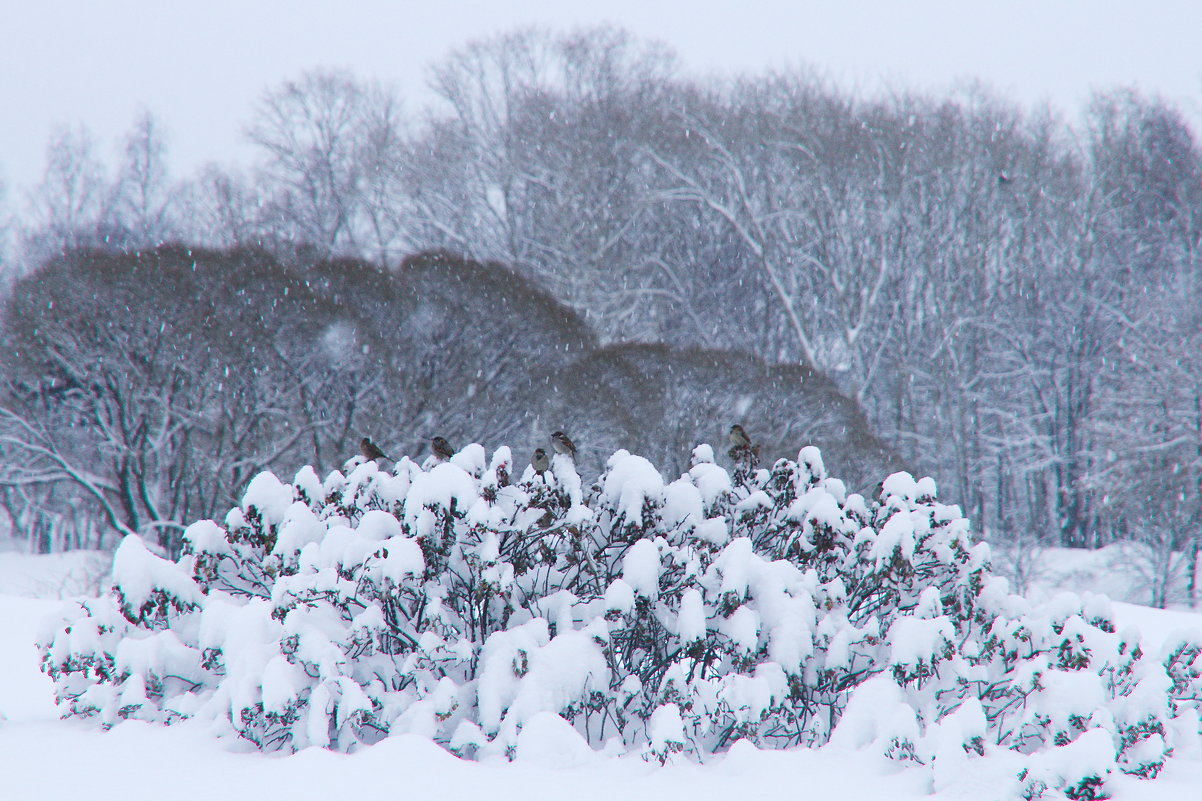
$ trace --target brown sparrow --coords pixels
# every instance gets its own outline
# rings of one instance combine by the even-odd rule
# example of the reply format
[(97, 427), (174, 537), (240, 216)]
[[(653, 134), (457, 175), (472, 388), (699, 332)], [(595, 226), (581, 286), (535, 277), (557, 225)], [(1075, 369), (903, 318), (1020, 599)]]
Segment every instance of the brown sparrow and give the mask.
[(553, 448), (556, 453), (568, 455), (574, 460), (576, 456), (576, 447), (570, 438), (562, 431), (556, 431), (551, 436), (551, 440)]
[(360, 443), (360, 451), (364, 458), (370, 461), (374, 461), (382, 458), (390, 460), (392, 458), (384, 454), (381, 449), (372, 442), (370, 438), (364, 436)]
[(537, 448), (533, 453), (531, 460), (531, 465), (537, 474), (542, 475), (550, 466), (550, 462), (546, 451), (542, 448)]
[(431, 441), (431, 450), (434, 456), (443, 461), (449, 460), (454, 454), (454, 450), (447, 441), (446, 439), (440, 436), (434, 436)]
[(733, 424), (730, 428), (729, 433), (729, 437), (733, 447), (740, 449), (750, 448), (752, 443), (749, 437), (741, 425), (737, 424)]

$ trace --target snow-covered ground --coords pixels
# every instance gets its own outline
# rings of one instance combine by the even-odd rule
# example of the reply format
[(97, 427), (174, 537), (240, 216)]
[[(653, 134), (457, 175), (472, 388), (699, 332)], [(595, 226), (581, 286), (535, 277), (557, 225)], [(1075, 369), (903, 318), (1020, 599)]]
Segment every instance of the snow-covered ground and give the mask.
[[(464, 762), (426, 740), (410, 735), (394, 737), (349, 756), (312, 748), (286, 757), (243, 752), (231, 741), (214, 739), (202, 724), (188, 722), (168, 728), (131, 721), (104, 733), (84, 721), (58, 719), (49, 680), (39, 672), (33, 641), (41, 619), (72, 592), (92, 593), (104, 580), (104, 556), (86, 553), (40, 557), (0, 552), (0, 799), (188, 800), (281, 797), (298, 800), (377, 796), (428, 799), (652, 799), (811, 798), (825, 801), (924, 798), (982, 801), (1012, 797), (1016, 762), (1012, 753), (1001, 752), (968, 762), (959, 774), (941, 777), (937, 791), (926, 769), (904, 767), (873, 752), (828, 746), (819, 750), (761, 751), (739, 743), (725, 756), (706, 765), (680, 764), (657, 767), (636, 758), (606, 758), (588, 749), (569, 727), (548, 714), (524, 729), (516, 761)], [(1107, 783), (1116, 800), (1189, 801), (1202, 798), (1202, 752), (1178, 753), (1155, 782), (1120, 776)], [(1202, 628), (1202, 615), (1184, 611), (1163, 611), (1117, 602), (1118, 625), (1138, 627), (1150, 648), (1181, 627)], [(1032, 591), (1046, 594), (1051, 587), (1040, 585)]]
[(33, 555), (0, 546), (0, 595), (48, 599), (94, 596), (106, 591), (110, 585), (112, 553), (98, 551), (76, 551), (45, 555)]
[(1170, 608), (1188, 605), (1188, 558), (1180, 551), (1167, 556), (1146, 544), (1127, 542), (1092, 550), (1034, 546), (1018, 548), (993, 545), (993, 573), (1008, 577), (1013, 589), (1024, 594), (1034, 602), (1041, 602), (1062, 591), (1100, 593), (1118, 601), (1142, 604), (1151, 604), (1160, 585)]

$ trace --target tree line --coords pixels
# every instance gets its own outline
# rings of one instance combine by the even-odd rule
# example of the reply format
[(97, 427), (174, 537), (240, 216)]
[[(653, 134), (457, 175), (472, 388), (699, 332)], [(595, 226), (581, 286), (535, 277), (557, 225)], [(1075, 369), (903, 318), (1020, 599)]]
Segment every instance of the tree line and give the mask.
[[(859, 97), (802, 72), (699, 81), (683, 73), (669, 49), (609, 27), (562, 34), (530, 29), (464, 45), (431, 68), (434, 105), (411, 110), (388, 88), (343, 72), (315, 71), (267, 91), (246, 130), (259, 158), (243, 171), (214, 164), (181, 181), (169, 174), (164, 135), (151, 115), (134, 125), (116, 167), (105, 167), (83, 130), (65, 130), (50, 143), (45, 176), (17, 218), (10, 274), (30, 272), (56, 255), (88, 246), (135, 253), (172, 240), (221, 249), (258, 248), (286, 267), (362, 259), (393, 272), (407, 253), (439, 251), (503, 265), (580, 316), (601, 347), (638, 351), (638, 375), (659, 375), (656, 347), (678, 354), (730, 351), (820, 374), (863, 409), (874, 431), (916, 470), (932, 474), (984, 529), (1000, 538), (1031, 537), (1078, 547), (1139, 538), (1170, 554), (1196, 543), (1202, 511), (1202, 413), (1199, 254), (1202, 243), (1202, 150), (1178, 109), (1128, 89), (1099, 93), (1074, 125), (1046, 109), (1028, 111), (977, 88), (957, 94)], [(682, 391), (671, 401), (687, 409), (698, 400)]]
[(581, 464), (598, 470), (616, 449), (645, 447), (674, 468), (686, 469), (694, 445), (724, 440), (726, 422), (754, 410), (759, 426), (756, 449), (764, 462), (795, 454), (804, 443), (819, 442), (854, 481), (864, 483), (903, 466), (896, 454), (873, 435), (861, 409), (825, 376), (804, 368), (767, 364), (753, 355), (654, 345), (602, 345), (582, 317), (507, 268), (436, 252), (413, 256), (391, 271), (350, 259), (284, 264), (261, 250), (219, 250), (164, 246), (130, 255), (106, 250), (72, 250), (16, 282), (4, 307), (0, 433), (0, 509), (17, 535), (38, 550), (112, 545), (114, 536), (138, 534), (168, 553), (178, 553), (185, 521), (219, 516), (258, 472), (312, 462), (325, 471), (340, 467), (365, 434), (377, 439), (393, 456), (426, 454), (431, 436), (444, 436), (456, 447), (511, 440), (525, 459), (558, 427), (573, 430)]

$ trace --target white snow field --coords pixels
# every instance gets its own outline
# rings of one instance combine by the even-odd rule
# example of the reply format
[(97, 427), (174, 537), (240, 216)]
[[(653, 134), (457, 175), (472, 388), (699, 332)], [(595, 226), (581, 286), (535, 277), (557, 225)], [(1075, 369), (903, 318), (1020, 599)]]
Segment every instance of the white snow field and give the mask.
[[(742, 742), (707, 764), (652, 765), (637, 757), (610, 757), (591, 750), (567, 724), (552, 714), (543, 714), (524, 728), (514, 762), (496, 758), (477, 762), (460, 760), (428, 740), (415, 735), (394, 736), (348, 756), (313, 747), (288, 756), (264, 755), (229, 739), (216, 739), (203, 723), (189, 720), (169, 727), (129, 720), (105, 732), (79, 719), (59, 720), (50, 680), (39, 671), (34, 640), (41, 621), (73, 587), (88, 593), (97, 581), (98, 554), (78, 554), (38, 557), (9, 552), (0, 556), (0, 799), (164, 800), (286, 798), (290, 800), (377, 797), (429, 799), (671, 799), (787, 798), (860, 801), (930, 798), (982, 801), (1015, 797), (1016, 754), (996, 750), (932, 777), (931, 771), (887, 759), (876, 749), (830, 745), (814, 750), (760, 751)], [(1108, 780), (1106, 788), (1115, 800), (1186, 801), (1202, 798), (1202, 749), (1194, 744), (1179, 748), (1158, 779), (1147, 781), (1118, 773)], [(1202, 628), (1202, 615), (1115, 602), (1116, 624), (1139, 628), (1148, 649), (1181, 628)]]

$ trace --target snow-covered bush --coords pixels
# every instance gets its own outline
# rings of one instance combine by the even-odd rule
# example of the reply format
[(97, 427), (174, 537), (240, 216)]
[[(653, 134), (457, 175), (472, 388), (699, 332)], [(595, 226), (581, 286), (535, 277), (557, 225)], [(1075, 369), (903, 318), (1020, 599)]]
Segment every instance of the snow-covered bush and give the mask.
[(164, 561), (131, 535), (115, 554), (113, 594), (69, 607), (42, 637), (43, 668), (56, 682), (59, 701), (70, 714), (94, 717), (106, 727), (128, 718), (168, 723), (195, 716), (269, 751), (317, 746), (346, 751), (395, 733), (419, 733), (466, 757), (513, 754), (523, 725), (546, 712), (562, 716), (590, 745), (661, 761), (721, 752), (738, 739), (773, 748), (837, 742), (936, 767), (936, 777), (989, 750), (1014, 749), (1026, 760), (1015, 791), (1031, 798), (1052, 787), (1074, 798), (1098, 797), (1110, 771), (1154, 777), (1179, 739), (1197, 734), (1202, 646), (1185, 640), (1156, 660), (1116, 627), (1106, 598), (1065, 595), (1036, 610), (990, 573), (988, 547), (973, 543), (960, 508), (938, 502), (934, 481), (894, 473), (869, 500), (828, 476), (814, 447), (769, 469), (725, 471), (707, 445), (696, 448), (689, 472), (667, 482), (646, 459), (619, 450), (594, 485), (586, 487), (565, 455), (542, 475), (528, 468), (518, 481), (509, 448), (491, 455), (474, 444), (447, 461), (422, 466), (403, 458), (390, 473), (358, 458), (322, 480), (307, 467), (288, 485), (267, 472), (256, 477), (223, 522), (199, 521), (185, 531), (185, 552), (178, 562)]

